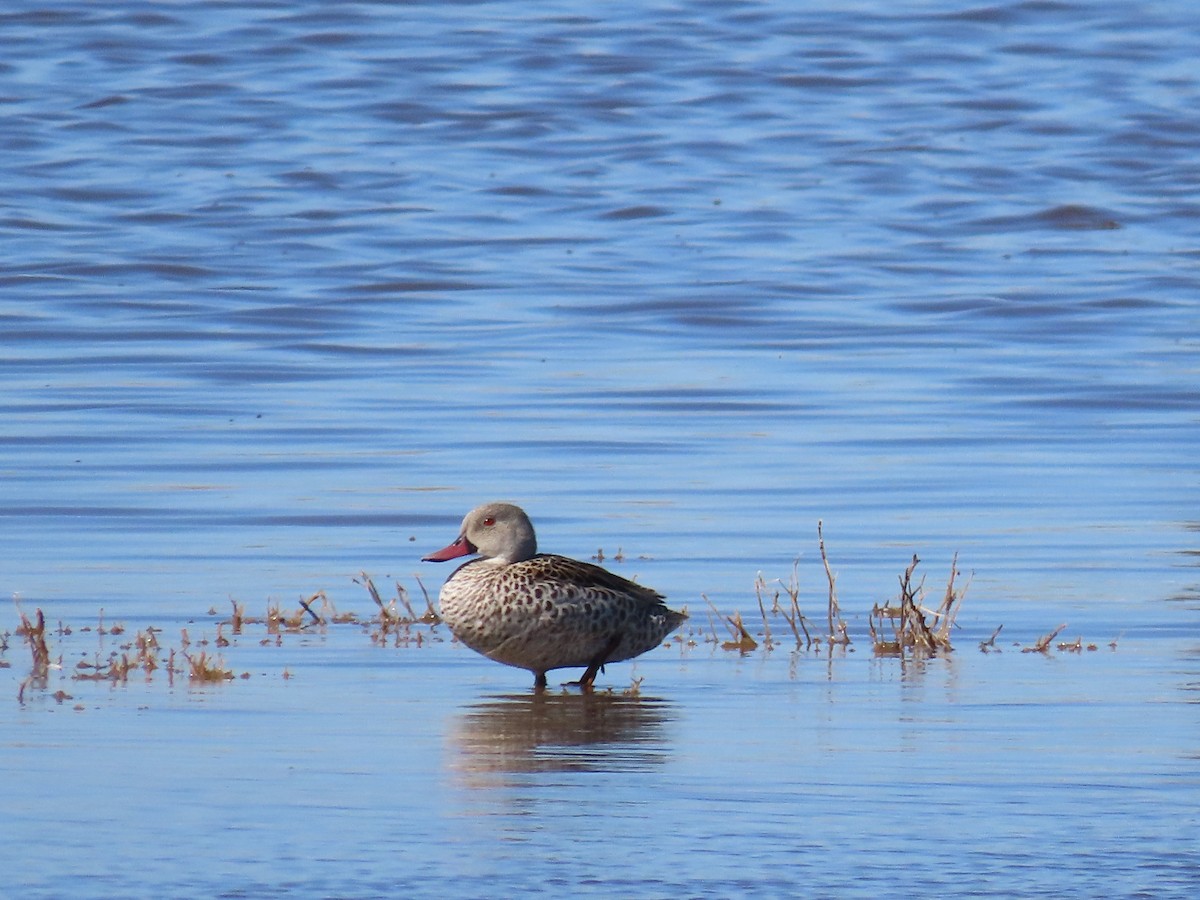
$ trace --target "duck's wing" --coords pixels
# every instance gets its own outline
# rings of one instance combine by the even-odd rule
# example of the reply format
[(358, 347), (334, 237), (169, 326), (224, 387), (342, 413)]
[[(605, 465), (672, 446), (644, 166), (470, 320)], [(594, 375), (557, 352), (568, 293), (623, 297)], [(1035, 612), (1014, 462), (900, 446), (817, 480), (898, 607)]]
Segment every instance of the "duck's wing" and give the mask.
[(617, 575), (597, 565), (561, 556), (549, 554), (538, 554), (521, 564), (529, 567), (527, 572), (537, 580), (549, 582), (565, 586), (570, 585), (581, 593), (610, 591), (621, 593), (652, 607), (664, 607), (665, 596), (657, 591)]

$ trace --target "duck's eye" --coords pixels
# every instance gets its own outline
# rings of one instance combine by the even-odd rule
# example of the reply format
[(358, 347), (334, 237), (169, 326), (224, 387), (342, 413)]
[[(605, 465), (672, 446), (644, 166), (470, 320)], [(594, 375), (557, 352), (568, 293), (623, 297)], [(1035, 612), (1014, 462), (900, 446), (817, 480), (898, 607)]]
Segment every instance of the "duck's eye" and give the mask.
[(494, 526), (496, 520), (492, 517), (486, 517), (483, 521), (483, 525), (486, 527)]

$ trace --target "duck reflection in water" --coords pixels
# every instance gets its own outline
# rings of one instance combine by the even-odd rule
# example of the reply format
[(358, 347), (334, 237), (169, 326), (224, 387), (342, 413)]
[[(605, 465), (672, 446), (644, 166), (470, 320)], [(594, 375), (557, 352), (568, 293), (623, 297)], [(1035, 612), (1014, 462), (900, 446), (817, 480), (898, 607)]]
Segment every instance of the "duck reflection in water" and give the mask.
[(626, 772), (655, 767), (668, 759), (670, 744), (666, 731), (675, 714), (670, 703), (654, 698), (598, 692), (584, 694), (539, 692), (531, 695), (507, 695), (493, 697), (467, 707), (452, 730), (456, 769), (467, 773)]

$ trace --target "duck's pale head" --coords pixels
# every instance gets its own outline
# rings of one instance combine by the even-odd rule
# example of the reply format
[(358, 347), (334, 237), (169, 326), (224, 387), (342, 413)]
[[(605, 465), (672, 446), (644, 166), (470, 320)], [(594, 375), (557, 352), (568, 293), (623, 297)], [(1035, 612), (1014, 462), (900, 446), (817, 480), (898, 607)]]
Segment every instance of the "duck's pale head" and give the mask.
[(531, 558), (538, 552), (535, 531), (526, 513), (518, 506), (507, 503), (488, 503), (474, 509), (464, 517), (458, 538), (448, 546), (425, 557), (424, 561), (444, 561), (476, 553), (497, 563), (515, 563)]

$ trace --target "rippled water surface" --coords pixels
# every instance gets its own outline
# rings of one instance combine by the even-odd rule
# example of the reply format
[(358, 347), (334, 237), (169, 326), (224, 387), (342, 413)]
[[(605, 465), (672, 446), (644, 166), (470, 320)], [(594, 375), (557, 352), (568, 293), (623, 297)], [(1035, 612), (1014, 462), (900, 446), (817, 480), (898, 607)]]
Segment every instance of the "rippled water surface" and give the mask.
[[(0, 415), (0, 587), (20, 601), (0, 618), (0, 738), (3, 889), (21, 896), (478, 896), (595, 893), (630, 896), (964, 894), (1193, 896), (1200, 884), (1200, 733), (1195, 712), (1200, 673), (1200, 438), (1200, 37), (1191, 3), (769, 4), (16, 3), (0, 10)], [(606, 672), (595, 695), (529, 692), (529, 675), (473, 656), (436, 625), (380, 637), (361, 571), (389, 598), (399, 580), (419, 611), (448, 571), (418, 561), (450, 540), (468, 507), (502, 497), (529, 509), (545, 550), (591, 557), (661, 590), (693, 616), (681, 640)], [(967, 592), (952, 655), (922, 661), (874, 656), (866, 619), (916, 553), (936, 603), (956, 552)], [(767, 611), (777, 646), (768, 651), (752, 582), (799, 576), (801, 608), (819, 630), (826, 610), (816, 525), (821, 520), (853, 646), (796, 652), (786, 622)], [(357, 621), (276, 633), (260, 620), (233, 632), (231, 600), (257, 617), (320, 591)], [(118, 683), (80, 679), (154, 627), (161, 666)], [(55, 666), (39, 680), (17, 625), (41, 608)], [(202, 647), (236, 677), (209, 685), (191, 682), (182, 659)], [(743, 616), (762, 644), (738, 655), (713, 609)], [(1061, 623), (1068, 650), (1021, 653)]]

